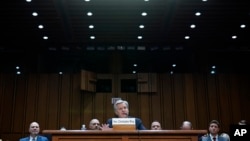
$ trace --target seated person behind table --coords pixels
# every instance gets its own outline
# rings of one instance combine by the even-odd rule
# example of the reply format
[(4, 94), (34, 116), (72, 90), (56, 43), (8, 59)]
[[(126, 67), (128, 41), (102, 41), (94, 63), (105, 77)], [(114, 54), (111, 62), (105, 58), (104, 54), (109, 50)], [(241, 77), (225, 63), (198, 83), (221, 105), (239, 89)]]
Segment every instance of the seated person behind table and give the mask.
[(182, 126), (179, 128), (182, 130), (192, 130), (192, 128), (193, 130), (192, 125), (190, 121), (183, 121)]
[(92, 119), (89, 124), (89, 130), (100, 130), (100, 123), (98, 119)]
[(29, 129), (29, 133), (30, 133), (28, 137), (22, 138), (18, 141), (48, 141), (48, 138), (44, 136), (39, 135), (40, 129), (38, 122), (33, 122), (31, 123), (30, 124)]
[[(117, 117), (115, 118), (133, 118), (135, 117), (130, 117), (129, 114), (129, 105), (127, 101), (121, 100), (117, 100), (114, 105), (114, 111)], [(142, 119), (136, 118), (135, 119), (136, 125), (135, 125), (137, 130), (146, 130), (146, 129), (143, 124), (141, 120)], [(103, 124), (101, 128), (103, 130), (107, 130), (107, 128), (113, 128), (112, 123), (112, 118), (110, 118), (109, 120), (108, 118), (107, 124)]]
[(153, 121), (151, 124), (151, 130), (162, 130), (161, 125), (159, 121)]

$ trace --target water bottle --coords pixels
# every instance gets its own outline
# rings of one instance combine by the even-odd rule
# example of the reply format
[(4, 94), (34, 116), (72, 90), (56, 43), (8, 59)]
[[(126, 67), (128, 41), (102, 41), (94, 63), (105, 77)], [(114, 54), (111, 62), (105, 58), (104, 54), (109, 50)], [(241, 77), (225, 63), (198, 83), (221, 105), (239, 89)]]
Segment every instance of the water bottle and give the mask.
[(86, 127), (84, 123), (81, 128), (81, 130), (86, 130)]

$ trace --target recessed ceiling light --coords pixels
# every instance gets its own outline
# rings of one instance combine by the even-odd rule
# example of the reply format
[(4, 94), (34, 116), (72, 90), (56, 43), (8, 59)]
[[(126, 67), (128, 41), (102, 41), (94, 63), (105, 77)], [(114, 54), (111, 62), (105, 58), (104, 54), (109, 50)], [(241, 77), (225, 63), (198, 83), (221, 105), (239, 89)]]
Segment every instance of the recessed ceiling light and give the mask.
[(46, 40), (48, 39), (48, 36), (43, 36), (43, 39)]
[(144, 38), (141, 36), (136, 37), (139, 39), (140, 39)]
[(200, 12), (196, 12), (195, 14), (196, 16), (200, 16), (202, 14)]
[(43, 29), (45, 27), (42, 25), (38, 25), (38, 26), (39, 29)]
[(245, 28), (246, 26), (247, 25), (244, 24), (240, 25), (240, 28)]
[(147, 16), (147, 13), (146, 12), (142, 12), (141, 15), (143, 16)]
[(85, 2), (89, 2), (91, 0), (85, 0)]
[(89, 25), (89, 28), (92, 29), (94, 28), (94, 25)]
[(93, 39), (91, 40), (95, 39), (95, 36), (90, 36), (90, 39)]
[(236, 39), (237, 37), (238, 36), (234, 35), (233, 34), (232, 39)]
[(31, 2), (33, 0), (26, 0), (26, 2)]
[(196, 27), (196, 26), (197, 25), (194, 24), (190, 25), (190, 29), (191, 27), (192, 29)]
[(144, 25), (139, 25), (139, 29), (140, 27), (141, 29), (145, 27)]
[(38, 13), (37, 12), (33, 12), (32, 15), (34, 16), (38, 16)]
[(187, 39), (190, 39), (190, 36), (186, 36), (183, 38)]
[(87, 13), (88, 16), (92, 16), (94, 14), (91, 12), (87, 12)]

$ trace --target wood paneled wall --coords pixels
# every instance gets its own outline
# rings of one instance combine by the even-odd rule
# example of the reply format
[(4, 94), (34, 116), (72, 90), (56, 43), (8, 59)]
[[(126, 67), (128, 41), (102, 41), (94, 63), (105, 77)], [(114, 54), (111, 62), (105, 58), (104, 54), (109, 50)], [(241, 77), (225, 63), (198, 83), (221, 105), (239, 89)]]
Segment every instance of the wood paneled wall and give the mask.
[(39, 122), (41, 130), (48, 129), (59, 129), (62, 125), (68, 129), (80, 129), (82, 124), (88, 125), (91, 118), (98, 118), (103, 124), (109, 118), (114, 116), (113, 108), (111, 102), (111, 97), (120, 97), (128, 101), (130, 105), (130, 115), (140, 117), (143, 121), (144, 125), (148, 128), (153, 120), (160, 120), (164, 129), (179, 129), (183, 120), (191, 120), (195, 129), (207, 129), (209, 121), (213, 119), (218, 119), (221, 123), (221, 130), (228, 132), (230, 124), (237, 123), (241, 118), (250, 121), (250, 116), (248, 108), (250, 100), (250, 74), (219, 74), (215, 75), (205, 74), (159, 74), (157, 79), (158, 85), (156, 93), (121, 93), (118, 86), (120, 77), (119, 74), (112, 74), (102, 75), (113, 79), (113, 93), (97, 93), (85, 92), (80, 90), (80, 72), (73, 74), (24, 74), (20, 75), (0, 73), (0, 137), (4, 140), (15, 141), (22, 137), (27, 135), (30, 122), (35, 121)]

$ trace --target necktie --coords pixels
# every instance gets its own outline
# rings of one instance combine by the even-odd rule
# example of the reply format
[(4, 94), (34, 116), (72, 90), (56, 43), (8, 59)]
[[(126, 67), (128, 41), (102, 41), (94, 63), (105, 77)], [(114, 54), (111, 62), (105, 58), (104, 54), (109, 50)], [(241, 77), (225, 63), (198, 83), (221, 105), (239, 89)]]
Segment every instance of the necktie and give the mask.
[(216, 138), (214, 136), (213, 141), (216, 141)]
[(35, 138), (32, 138), (32, 141), (35, 141)]

